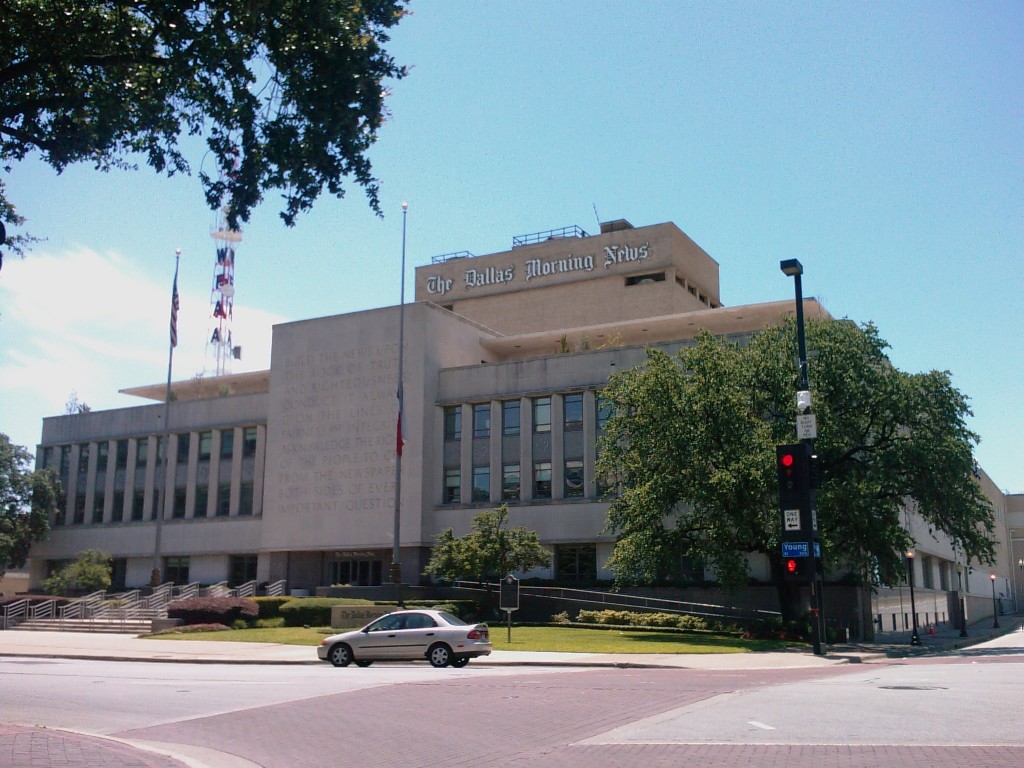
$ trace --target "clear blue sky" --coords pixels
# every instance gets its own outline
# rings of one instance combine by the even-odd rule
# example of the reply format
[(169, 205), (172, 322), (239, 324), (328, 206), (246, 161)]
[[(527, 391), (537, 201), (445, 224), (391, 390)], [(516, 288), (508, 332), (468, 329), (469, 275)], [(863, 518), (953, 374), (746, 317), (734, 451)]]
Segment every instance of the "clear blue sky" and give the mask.
[[(390, 120), (372, 151), (385, 217), (376, 219), (355, 187), (342, 202), (326, 197), (291, 230), (280, 223), (278, 199), (268, 198), (246, 228), (236, 267), (235, 341), (244, 347), (236, 372), (268, 366), (270, 324), (398, 303), (402, 200), (408, 200), (408, 296), (413, 269), (438, 254), (459, 250), (482, 254), (508, 249), (513, 235), (574, 224), (595, 232), (597, 219), (625, 218), (639, 226), (673, 220), (721, 264), (721, 299), (728, 305), (792, 298), (793, 283), (777, 269), (781, 259), (798, 257), (805, 267), (804, 293), (818, 297), (834, 316), (876, 322), (897, 366), (908, 371), (947, 369), (972, 403), (980, 463), (1002, 489), (1023, 492), (1024, 319), (1021, 256), (1024, 245), (1024, 3), (920, 3), (472, 2), (414, 2), (388, 48), (412, 73), (392, 87)], [(116, 394), (118, 388), (163, 381), (166, 375), (166, 326), (175, 248), (182, 248), (182, 315), (174, 378), (189, 378), (204, 367), (214, 250), (199, 182), (190, 177), (160, 178), (150, 171), (99, 173), (81, 165), (58, 176), (34, 160), (6, 175), (10, 194), (43, 242), (24, 261), (8, 256), (0, 280), (0, 428), (20, 444), (35, 445), (43, 416), (61, 413), (71, 391), (96, 409), (142, 402)]]

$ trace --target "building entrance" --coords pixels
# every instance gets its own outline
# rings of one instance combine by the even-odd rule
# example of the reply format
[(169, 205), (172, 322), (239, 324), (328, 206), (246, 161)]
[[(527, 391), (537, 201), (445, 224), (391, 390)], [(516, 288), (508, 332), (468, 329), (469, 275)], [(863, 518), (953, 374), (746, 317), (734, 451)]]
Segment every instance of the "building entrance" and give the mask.
[(382, 584), (383, 568), (383, 559), (357, 558), (337, 560), (331, 563), (331, 584), (358, 586), (378, 586)]

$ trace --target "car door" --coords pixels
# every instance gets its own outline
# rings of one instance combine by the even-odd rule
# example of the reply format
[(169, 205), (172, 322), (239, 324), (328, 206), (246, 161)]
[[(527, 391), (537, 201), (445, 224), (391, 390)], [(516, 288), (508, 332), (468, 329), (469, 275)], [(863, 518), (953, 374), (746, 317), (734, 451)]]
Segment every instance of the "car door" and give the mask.
[(400, 636), (406, 621), (406, 614), (391, 614), (382, 617), (373, 622), (365, 628), (361, 634), (357, 643), (353, 643), (353, 653), (357, 659), (386, 659), (398, 657), (402, 641)]
[(428, 648), (436, 639), (439, 628), (437, 622), (427, 613), (407, 613), (405, 617), (404, 627), (395, 632), (394, 644), (391, 646), (396, 658), (411, 659), (420, 659), (424, 657)]

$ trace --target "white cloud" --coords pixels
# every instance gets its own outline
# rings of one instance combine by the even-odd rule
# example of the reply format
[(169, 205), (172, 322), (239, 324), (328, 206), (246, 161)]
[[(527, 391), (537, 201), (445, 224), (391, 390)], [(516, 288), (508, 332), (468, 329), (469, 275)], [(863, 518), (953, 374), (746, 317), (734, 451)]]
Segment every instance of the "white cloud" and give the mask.
[[(13, 442), (33, 448), (38, 441), (43, 417), (61, 414), (71, 392), (95, 410), (142, 404), (142, 400), (118, 394), (119, 389), (166, 381), (172, 264), (161, 265), (161, 275), (117, 253), (101, 254), (86, 248), (55, 254), (36, 249), (24, 259), (6, 259), (0, 278), (0, 431), (9, 435)], [(192, 292), (180, 277), (179, 342), (174, 354), (173, 378), (178, 381), (214, 367), (213, 357), (207, 357), (207, 345), (213, 326), (208, 292)], [(231, 329), (234, 343), (243, 347), (242, 361), (232, 361), (231, 373), (269, 368), (272, 325), (285, 319), (240, 304), (237, 297)]]

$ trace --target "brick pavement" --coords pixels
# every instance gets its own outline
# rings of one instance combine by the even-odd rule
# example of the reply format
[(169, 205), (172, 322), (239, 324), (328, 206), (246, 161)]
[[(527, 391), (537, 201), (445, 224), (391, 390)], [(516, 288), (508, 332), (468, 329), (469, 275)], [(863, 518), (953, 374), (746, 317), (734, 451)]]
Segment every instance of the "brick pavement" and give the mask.
[(251, 760), (265, 768), (330, 768), (371, 763), (375, 768), (470, 768), (532, 768), (538, 764), (550, 768), (619, 768), (636, 765), (652, 768), (694, 764), (733, 768), (903, 768), (908, 765), (953, 768), (974, 765), (990, 768), (1020, 768), (1024, 763), (1024, 748), (1002, 746), (743, 744), (584, 744), (580, 742), (637, 720), (696, 703), (724, 693), (858, 672), (855, 666), (825, 669), (708, 671), (686, 670), (582, 670), (553, 675), (470, 678), (377, 687), (119, 733), (129, 739), (167, 741), (211, 747)]
[(53, 729), (19, 726), (0, 725), (0, 768), (189, 768), (183, 763), (170, 757), (147, 751), (110, 739)]

